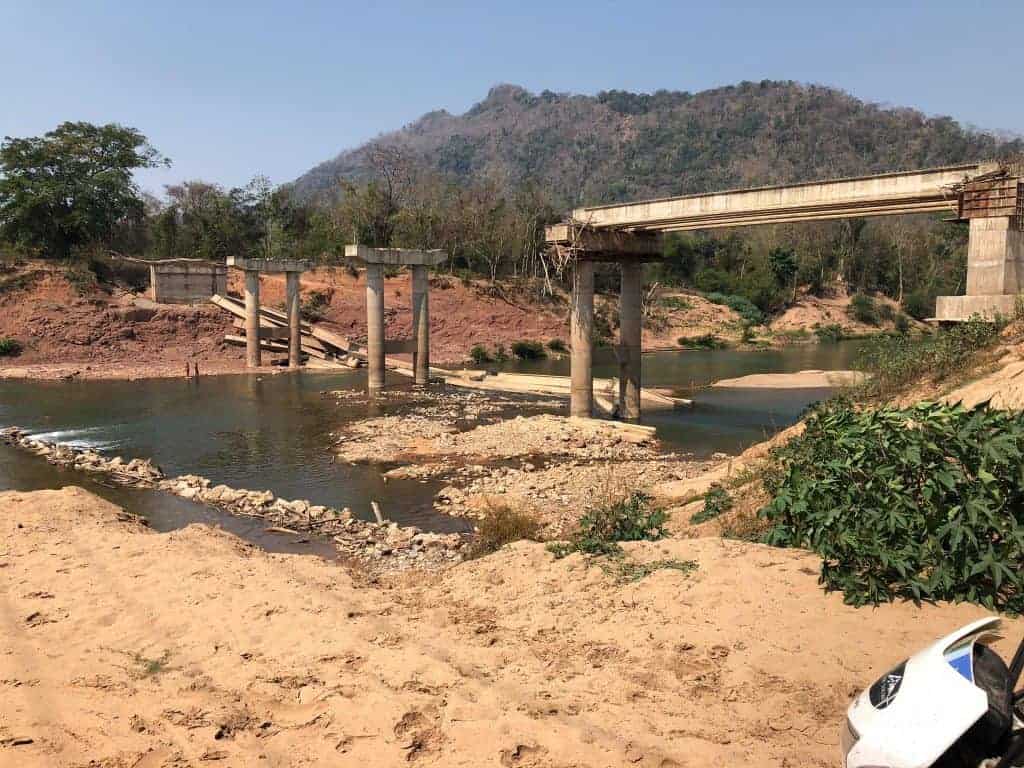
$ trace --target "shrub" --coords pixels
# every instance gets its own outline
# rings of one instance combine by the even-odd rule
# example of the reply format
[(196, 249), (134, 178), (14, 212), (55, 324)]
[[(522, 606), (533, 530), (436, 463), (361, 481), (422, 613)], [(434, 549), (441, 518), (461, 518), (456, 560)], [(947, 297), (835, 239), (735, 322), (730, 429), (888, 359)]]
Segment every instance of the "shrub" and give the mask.
[(974, 360), (976, 354), (995, 343), (1002, 328), (1001, 324), (975, 318), (942, 331), (932, 336), (913, 338), (906, 334), (873, 338), (859, 351), (854, 367), (870, 375), (864, 393), (871, 396), (885, 396), (908, 384), (927, 377), (937, 382), (964, 369)]
[(622, 553), (619, 543), (623, 541), (658, 540), (667, 535), (664, 526), (668, 516), (662, 509), (651, 507), (651, 498), (642, 492), (634, 492), (627, 498), (595, 508), (581, 518), (578, 531), (568, 543), (559, 543), (549, 547), (559, 558), (573, 552), (595, 555), (618, 555)]
[(996, 610), (1024, 611), (1024, 420), (1024, 414), (993, 410), (984, 405), (972, 409), (925, 402), (906, 410), (890, 407), (858, 412), (848, 401), (834, 401), (818, 408), (808, 419), (805, 433), (774, 453), (780, 471), (765, 478), (773, 499), (760, 513), (772, 524), (766, 540), (770, 545), (808, 547), (822, 556), (821, 582), (828, 590), (841, 590), (849, 604), (860, 605), (898, 599), (972, 601)]
[(896, 312), (891, 304), (884, 302), (875, 302), (878, 317), (881, 321), (890, 322), (894, 321), (896, 316)]
[(903, 310), (910, 316), (918, 320), (924, 320), (933, 315), (935, 300), (927, 291), (921, 290), (917, 290), (909, 293), (904, 296), (903, 303)]
[(509, 357), (504, 345), (499, 343), (495, 347), (494, 357), (494, 361), (498, 363), (503, 363), (507, 361)]
[(84, 296), (97, 287), (98, 283), (96, 274), (91, 267), (91, 263), (70, 262), (64, 269), (64, 276), (79, 295)]
[(877, 306), (874, 300), (870, 297), (864, 294), (855, 294), (851, 298), (848, 310), (849, 315), (858, 322), (871, 325), (878, 325), (880, 320)]
[(568, 348), (565, 342), (561, 339), (556, 338), (548, 341), (546, 346), (550, 351), (561, 354), (568, 352)]
[(820, 343), (836, 343), (844, 339), (846, 335), (842, 326), (838, 324), (831, 324), (815, 328), (814, 332)]
[(5, 337), (0, 339), (0, 356), (15, 356), (21, 353), (22, 349), (21, 343), (17, 340), (12, 338)]
[(716, 518), (733, 508), (733, 500), (727, 490), (715, 482), (704, 495), (704, 506), (692, 515), (690, 522), (694, 524), (700, 524)]
[(896, 315), (894, 322), (894, 328), (897, 333), (902, 334), (907, 334), (910, 329), (910, 323), (907, 315), (901, 313)]
[(543, 346), (539, 341), (529, 340), (521, 340), (513, 343), (511, 349), (514, 356), (521, 360), (533, 360), (545, 358), (547, 356)]
[(725, 271), (712, 268), (704, 268), (697, 272), (694, 278), (694, 284), (699, 291), (723, 294), (729, 293), (733, 290), (735, 282), (731, 275)]
[(681, 347), (693, 349), (720, 349), (726, 346), (725, 342), (712, 333), (707, 333), (702, 335), (693, 337), (679, 337), (676, 342)]
[(537, 541), (541, 526), (537, 520), (528, 514), (514, 510), (506, 505), (500, 504), (495, 506), (488, 505), (483, 517), (476, 525), (476, 533), (470, 554), (477, 557), (492, 553), (500, 549), (506, 544), (521, 540)]
[(665, 296), (660, 299), (660, 304), (665, 308), (670, 310), (683, 311), (689, 310), (693, 308), (693, 303), (685, 297), (673, 296)]
[(314, 322), (324, 319), (325, 311), (330, 304), (333, 297), (333, 291), (312, 290), (307, 293), (305, 299), (301, 302), (300, 314), (304, 319)]
[(493, 362), (493, 358), (484, 345), (480, 344), (475, 344), (471, 349), (469, 354), (474, 364), (481, 365), (491, 362)]
[(728, 295), (715, 292), (705, 294), (706, 299), (714, 303), (726, 306), (737, 312), (741, 317), (745, 321), (749, 324), (758, 325), (762, 324), (764, 320), (764, 314), (751, 302), (742, 296)]

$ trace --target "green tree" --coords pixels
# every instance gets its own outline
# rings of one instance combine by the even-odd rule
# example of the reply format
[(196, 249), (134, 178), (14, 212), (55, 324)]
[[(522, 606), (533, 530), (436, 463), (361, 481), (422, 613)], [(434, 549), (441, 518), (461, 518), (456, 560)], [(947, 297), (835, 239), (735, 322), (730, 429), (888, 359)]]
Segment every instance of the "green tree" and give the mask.
[(41, 137), (19, 138), (6, 137), (0, 147), (0, 237), (49, 256), (66, 257), (79, 247), (110, 241), (118, 225), (130, 221), (138, 222), (144, 216), (144, 206), (132, 174), (133, 170), (170, 164), (148, 142), (145, 136), (135, 129), (114, 124), (99, 126), (84, 122), (66, 122)]

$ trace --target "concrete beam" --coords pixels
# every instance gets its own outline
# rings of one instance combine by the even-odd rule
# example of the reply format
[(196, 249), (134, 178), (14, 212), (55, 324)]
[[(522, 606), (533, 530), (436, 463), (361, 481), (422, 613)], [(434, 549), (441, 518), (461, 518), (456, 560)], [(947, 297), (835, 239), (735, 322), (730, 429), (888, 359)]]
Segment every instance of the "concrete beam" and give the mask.
[(579, 258), (593, 260), (630, 258), (639, 261), (653, 261), (662, 259), (662, 239), (660, 234), (609, 230), (599, 230), (573, 223), (561, 223), (545, 227), (545, 239), (549, 244), (574, 247)]
[(226, 261), (228, 266), (238, 268), (243, 270), (264, 273), (276, 273), (299, 272), (307, 271), (310, 267), (309, 262), (291, 259), (257, 259), (229, 256)]
[(442, 263), (448, 256), (444, 250), (422, 250), (391, 248), (373, 248), (358, 244), (350, 244), (345, 247), (345, 257), (356, 259), (366, 264), (379, 264), (393, 266), (436, 266)]
[(994, 165), (969, 164), (941, 168), (823, 181), (666, 198), (630, 203), (579, 208), (573, 211), (573, 219), (594, 229), (638, 229), (650, 231), (677, 231), (844, 218), (859, 216), (890, 215), (936, 211), (957, 212), (958, 197), (953, 188), (974, 176), (990, 171)]

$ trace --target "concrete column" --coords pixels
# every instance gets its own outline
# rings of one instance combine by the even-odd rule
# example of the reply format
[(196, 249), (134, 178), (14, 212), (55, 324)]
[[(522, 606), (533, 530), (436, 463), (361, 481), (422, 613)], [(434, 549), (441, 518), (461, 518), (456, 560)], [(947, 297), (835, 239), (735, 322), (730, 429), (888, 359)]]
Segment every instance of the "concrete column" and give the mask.
[(245, 317), (247, 361), (247, 366), (251, 368), (258, 368), (261, 363), (260, 336), (260, 293), (259, 272), (254, 270), (245, 270)]
[(594, 268), (593, 262), (577, 260), (574, 268), (571, 304), (571, 350), (570, 417), (591, 417), (593, 409), (593, 374), (592, 367)]
[(286, 273), (286, 308), (289, 326), (289, 368), (298, 369), (301, 363), (301, 325), (300, 302), (300, 272), (290, 271)]
[(1021, 289), (1021, 280), (1024, 276), (1024, 232), (1019, 229), (1011, 217), (971, 218), (969, 234), (966, 295), (970, 296), (981, 295), (1016, 295)]
[(628, 420), (638, 420), (640, 416), (641, 361), (642, 283), (642, 262), (625, 262), (620, 263), (621, 277), (620, 295), (619, 398), (619, 411), (622, 418)]
[(382, 389), (385, 384), (384, 312), (384, 273), (382, 264), (367, 263), (366, 270), (367, 291), (366, 295), (367, 315), (368, 386), (372, 390)]
[(429, 317), (429, 287), (427, 267), (422, 265), (412, 265), (411, 269), (412, 299), (412, 332), (414, 341), (413, 364), (415, 375), (415, 385), (427, 385), (429, 381), (429, 336), (430, 332)]

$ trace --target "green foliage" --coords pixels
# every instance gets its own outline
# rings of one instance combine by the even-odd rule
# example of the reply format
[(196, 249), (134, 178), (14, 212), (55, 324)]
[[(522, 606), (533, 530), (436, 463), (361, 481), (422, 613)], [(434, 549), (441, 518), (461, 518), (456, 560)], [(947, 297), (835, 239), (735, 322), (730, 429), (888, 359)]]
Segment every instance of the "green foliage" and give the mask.
[(495, 346), (494, 361), (498, 363), (503, 363), (509, 360), (509, 356), (505, 348), (504, 344), (499, 343)]
[(665, 296), (660, 299), (660, 305), (666, 309), (677, 311), (686, 311), (693, 308), (693, 303), (684, 297), (676, 296)]
[(838, 324), (829, 324), (813, 329), (820, 343), (836, 343), (846, 338), (846, 334), (842, 326)]
[(727, 346), (725, 342), (712, 333), (708, 333), (697, 336), (691, 337), (678, 337), (677, 344), (682, 347), (690, 349), (721, 349)]
[(900, 334), (907, 334), (910, 330), (910, 322), (907, 315), (900, 313), (895, 316), (894, 323), (894, 330)]
[(692, 515), (690, 522), (694, 524), (700, 524), (716, 518), (732, 509), (733, 501), (727, 490), (719, 484), (714, 483), (704, 495), (704, 506)]
[(549, 340), (546, 345), (549, 350), (558, 354), (563, 354), (568, 352), (568, 348), (566, 344), (562, 339), (555, 338)]
[(475, 365), (482, 365), (495, 361), (484, 344), (475, 344), (470, 351), (470, 357)]
[(600, 565), (603, 571), (614, 578), (619, 584), (636, 582), (660, 570), (675, 570), (685, 574), (693, 573), (698, 567), (698, 563), (692, 560), (674, 559), (661, 559), (645, 562), (641, 562), (622, 557), (616, 557), (602, 561)]
[(518, 340), (511, 345), (512, 353), (517, 359), (524, 360), (533, 360), (542, 359), (547, 357), (544, 346), (541, 342), (533, 340)]
[(711, 302), (729, 307), (738, 313), (745, 322), (754, 325), (761, 325), (764, 321), (764, 316), (760, 309), (745, 298), (741, 296), (731, 295), (726, 295), (719, 293), (714, 292), (705, 294), (705, 298)]
[(880, 319), (878, 308), (873, 298), (863, 294), (856, 294), (850, 299), (849, 312), (850, 316), (857, 321), (866, 324), (878, 326)]
[(476, 525), (476, 531), (471, 550), (471, 556), (477, 557), (492, 553), (509, 543), (522, 540), (537, 541), (541, 528), (540, 523), (532, 516), (515, 510), (505, 504), (489, 506)]
[(0, 148), (0, 238), (37, 251), (43, 256), (65, 258), (81, 247), (111, 241), (116, 228), (128, 220), (140, 221), (144, 213), (142, 200), (132, 174), (135, 170), (154, 167), (166, 163), (141, 133), (134, 129), (114, 124), (99, 126), (84, 122), (66, 122), (41, 137), (6, 138)]
[(775, 247), (769, 254), (769, 267), (778, 285), (783, 287), (790, 286), (798, 271), (798, 262), (794, 251), (789, 248)]
[(910, 316), (920, 321), (922, 321), (934, 314), (935, 301), (934, 297), (927, 290), (919, 289), (910, 292), (905, 295), (903, 301), (903, 310)]
[(627, 498), (592, 509), (581, 518), (578, 530), (569, 542), (550, 545), (549, 549), (559, 558), (575, 551), (592, 555), (617, 555), (623, 552), (618, 542), (629, 541), (656, 541), (667, 535), (664, 526), (668, 516), (662, 509), (651, 507), (651, 497), (641, 492), (634, 492)]
[(96, 274), (92, 267), (92, 263), (83, 263), (75, 261), (70, 261), (64, 270), (64, 276), (75, 289), (79, 295), (86, 295), (92, 290), (96, 288), (98, 283)]
[(854, 367), (868, 374), (870, 378), (864, 386), (866, 396), (887, 397), (905, 386), (925, 378), (940, 381), (967, 368), (978, 353), (993, 345), (999, 337), (1002, 325), (975, 318), (940, 331), (931, 336), (915, 337), (905, 334), (872, 338), (859, 351)]
[(765, 478), (773, 499), (760, 513), (772, 524), (766, 541), (774, 545), (810, 548), (823, 557), (821, 581), (829, 590), (841, 590), (849, 604), (861, 605), (898, 599), (972, 601), (996, 610), (1024, 611), (1024, 414), (979, 407), (971, 409), (927, 402), (908, 409), (889, 407), (858, 412), (848, 401), (836, 401), (819, 408), (808, 420), (805, 433), (775, 453), (780, 472)]
[(327, 290), (312, 290), (307, 293), (300, 307), (300, 313), (303, 318), (312, 322), (316, 322), (323, 319), (333, 297), (333, 291), (329, 289)]
[(22, 349), (21, 343), (17, 339), (6, 337), (0, 337), (0, 357), (7, 356), (16, 356), (21, 353)]

